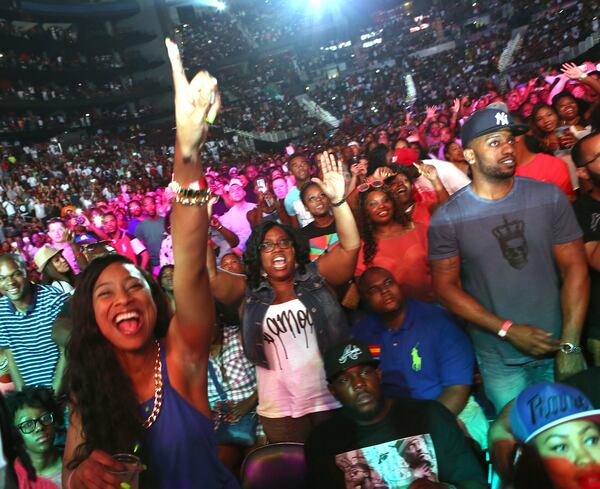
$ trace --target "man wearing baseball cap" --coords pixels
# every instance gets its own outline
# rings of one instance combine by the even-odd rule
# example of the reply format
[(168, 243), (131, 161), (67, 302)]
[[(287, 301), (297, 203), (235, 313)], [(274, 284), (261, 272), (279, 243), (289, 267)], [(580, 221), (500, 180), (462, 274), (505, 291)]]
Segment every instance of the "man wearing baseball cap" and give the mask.
[(456, 193), (433, 215), (429, 229), (429, 251), (434, 287), (441, 303), (468, 323), (486, 393), (498, 411), (530, 384), (554, 380), (556, 360), (557, 374), (563, 376), (576, 373), (585, 367), (580, 345), (581, 329), (588, 302), (589, 282), (585, 255), (581, 239), (582, 234), (569, 202), (559, 188), (552, 184), (514, 176), (516, 167), (515, 136), (524, 133), (526, 127), (515, 124), (503, 104), (494, 104), (473, 114), (464, 124), (461, 133), (465, 156), (472, 169), (473, 183)]
[(256, 204), (250, 203), (246, 200), (246, 192), (240, 179), (236, 178), (232, 178), (226, 188), (230, 199), (233, 204), (229, 210), (219, 218), (220, 223), (217, 226), (217, 231), (219, 225), (223, 226), (236, 235), (239, 239), (238, 247), (240, 251), (244, 251), (246, 242), (252, 231), (249, 223), (247, 219), (247, 215), (249, 211), (256, 208)]
[(357, 466), (372, 484), (359, 487), (407, 487), (411, 489), (460, 488), (486, 488), (486, 480), (483, 468), (451, 413), (438, 402), (406, 399), (398, 400), (384, 399), (380, 383), (381, 375), (367, 345), (350, 339), (330, 349), (324, 354), (324, 367), (329, 389), (343, 406), (331, 418), (314, 429), (305, 446), (308, 469), (308, 486), (312, 489), (332, 489), (352, 487)]

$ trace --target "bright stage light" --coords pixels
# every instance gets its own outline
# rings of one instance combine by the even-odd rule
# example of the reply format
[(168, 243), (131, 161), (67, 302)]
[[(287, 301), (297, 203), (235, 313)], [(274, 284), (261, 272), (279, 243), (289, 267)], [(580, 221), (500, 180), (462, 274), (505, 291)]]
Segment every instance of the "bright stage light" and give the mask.
[(215, 5), (218, 11), (222, 11), (226, 8), (226, 4), (225, 3), (221, 1), (217, 1)]

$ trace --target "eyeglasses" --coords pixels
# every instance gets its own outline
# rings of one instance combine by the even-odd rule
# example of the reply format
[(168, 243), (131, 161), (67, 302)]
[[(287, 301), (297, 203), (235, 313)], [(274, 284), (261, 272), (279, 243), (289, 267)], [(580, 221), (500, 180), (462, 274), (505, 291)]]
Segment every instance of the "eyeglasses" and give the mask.
[(259, 245), (259, 250), (263, 251), (267, 253), (271, 253), (275, 248), (276, 246), (281, 249), (289, 249), (292, 244), (292, 240), (288, 239), (282, 239), (276, 242), (266, 241)]
[(365, 192), (371, 188), (379, 188), (383, 187), (385, 181), (381, 180), (374, 180), (370, 182), (365, 182), (361, 184), (357, 187), (357, 190), (362, 193)]
[(593, 163), (597, 160), (600, 159), (600, 153), (597, 153), (592, 159), (582, 164), (584, 165), (581, 165), (585, 167)]
[(54, 419), (53, 414), (49, 412), (42, 414), (38, 419), (30, 419), (23, 422), (17, 425), (17, 428), (24, 434), (29, 434), (35, 431), (37, 423), (39, 422), (41, 426), (48, 426), (54, 423)]

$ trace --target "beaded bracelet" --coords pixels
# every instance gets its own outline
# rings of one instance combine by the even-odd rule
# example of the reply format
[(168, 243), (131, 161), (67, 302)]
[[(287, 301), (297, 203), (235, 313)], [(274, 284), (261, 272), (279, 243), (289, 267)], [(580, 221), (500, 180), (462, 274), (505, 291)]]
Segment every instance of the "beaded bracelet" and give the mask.
[(345, 203), (347, 201), (346, 197), (344, 197), (338, 202), (330, 204), (334, 207), (338, 207)]

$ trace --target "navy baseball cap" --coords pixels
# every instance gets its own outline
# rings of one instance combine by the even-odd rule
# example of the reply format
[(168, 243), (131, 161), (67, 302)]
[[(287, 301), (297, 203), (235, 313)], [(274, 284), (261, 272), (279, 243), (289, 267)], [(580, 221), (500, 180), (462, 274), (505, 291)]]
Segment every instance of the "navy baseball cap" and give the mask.
[(485, 108), (475, 112), (466, 120), (461, 129), (461, 138), (463, 147), (467, 148), (471, 141), (479, 137), (496, 131), (508, 129), (512, 131), (513, 135), (520, 135), (529, 131), (529, 126), (523, 125), (515, 124), (504, 103), (493, 103)]
[(600, 410), (594, 410), (592, 404), (582, 392), (575, 388), (564, 384), (544, 382), (528, 387), (517, 396), (509, 415), (512, 431), (516, 439), (524, 443), (529, 442), (536, 436), (548, 429), (566, 422), (583, 419), (590, 420), (600, 424)]
[(330, 382), (339, 374), (348, 369), (358, 365), (371, 365), (376, 366), (380, 363), (372, 356), (368, 346), (359, 341), (350, 339), (327, 350), (324, 355), (324, 365), (327, 381)]

